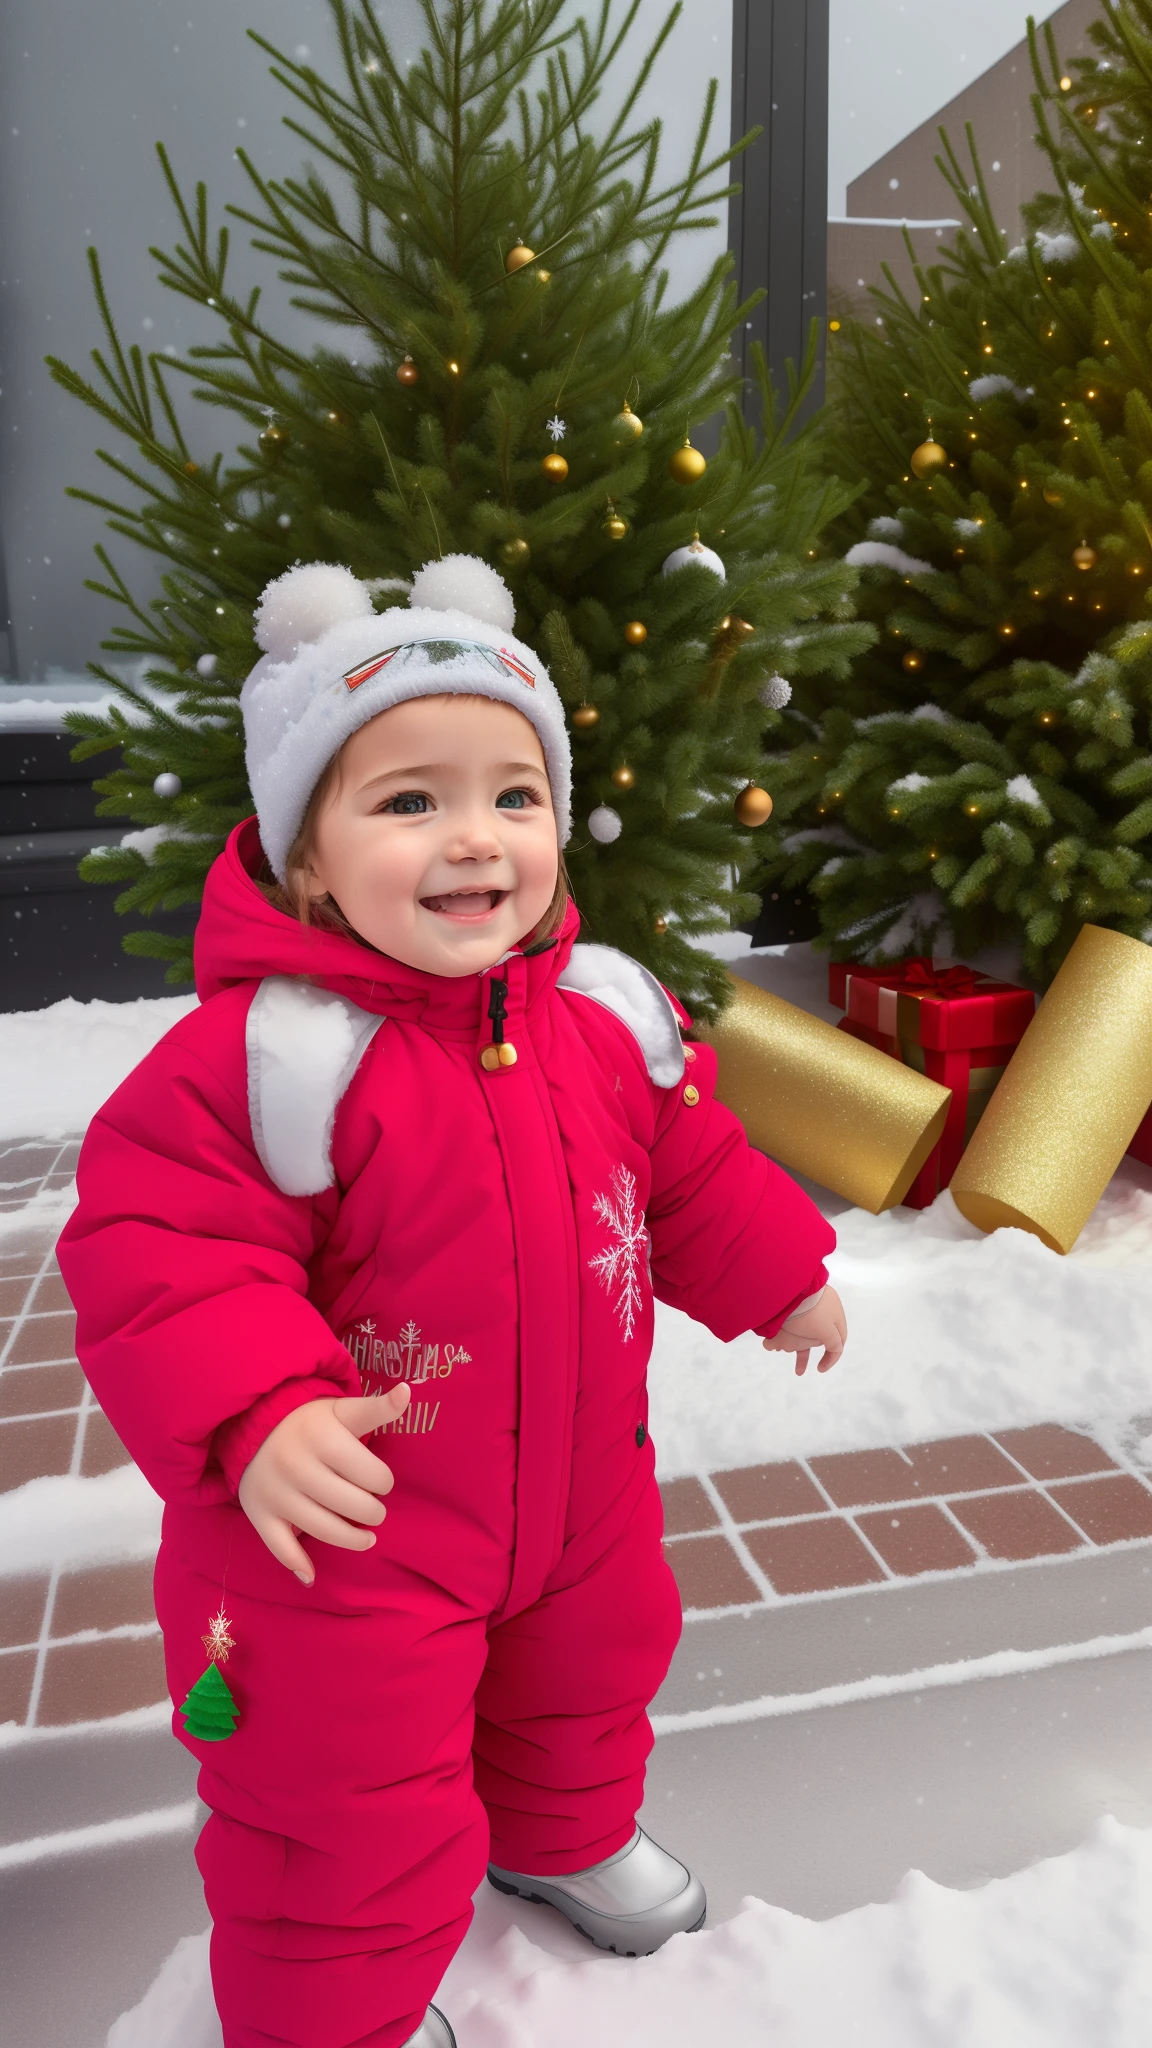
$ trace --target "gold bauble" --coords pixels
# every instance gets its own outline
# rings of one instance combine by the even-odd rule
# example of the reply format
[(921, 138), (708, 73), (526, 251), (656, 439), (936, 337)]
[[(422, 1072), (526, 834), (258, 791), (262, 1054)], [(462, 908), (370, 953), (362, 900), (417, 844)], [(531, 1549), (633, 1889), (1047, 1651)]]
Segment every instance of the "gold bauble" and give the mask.
[(609, 539), (616, 541), (622, 540), (627, 534), (628, 530), (627, 522), (613, 509), (605, 518), (602, 524), (602, 530)]
[(412, 386), (417, 383), (419, 375), (417, 367), (410, 358), (406, 357), (396, 369), (396, 378), (402, 386)]
[(507, 252), (505, 259), (505, 270), (510, 274), (514, 273), (535, 261), (535, 252), (524, 244), (520, 243), (516, 245)]
[(759, 827), (769, 819), (773, 810), (773, 800), (767, 791), (753, 784), (744, 788), (737, 796), (734, 802), (734, 811), (738, 822), (747, 827)]
[(583, 703), (574, 710), (572, 717), (572, 725), (578, 731), (585, 732), (593, 730), (600, 722), (600, 713), (597, 707), (588, 703)]
[(1091, 570), (1097, 562), (1097, 551), (1085, 542), (1073, 550), (1071, 559), (1076, 568), (1084, 573)]
[(940, 444), (930, 437), (915, 449), (910, 458), (910, 465), (917, 478), (924, 481), (948, 463), (947, 450)]
[(628, 790), (634, 787), (635, 781), (635, 774), (631, 767), (622, 764), (612, 772), (612, 781), (616, 788), (622, 790)]
[(916, 650), (909, 650), (902, 656), (902, 666), (908, 673), (916, 673), (924, 667), (924, 657), (922, 653)]
[(502, 544), (500, 551), (501, 561), (508, 567), (513, 568), (521, 566), (528, 561), (530, 554), (530, 546), (527, 540), (521, 537), (510, 539)]
[(665, 935), (669, 926), (666, 918), (662, 916), (657, 916), (654, 920), (653, 927), (654, 933), (659, 936)]
[(691, 445), (690, 440), (686, 437), (685, 443), (673, 453), (668, 463), (669, 472), (674, 480), (684, 485), (696, 482), (703, 476), (706, 468), (706, 461), (703, 455)]
[(271, 423), (260, 433), (260, 445), (273, 454), (288, 444), (290, 440), (290, 436), (286, 428), (276, 423)]
[(1051, 506), (1056, 506), (1060, 505), (1064, 502), (1062, 493), (1053, 488), (1046, 488), (1043, 492), (1044, 501)]
[(185, 474), (193, 475), (197, 474), (199, 469), (199, 465), (193, 461), (189, 460), (184, 465)]
[(619, 439), (639, 437), (643, 430), (643, 422), (632, 410), (626, 400), (621, 411), (615, 418), (613, 424), (615, 436)]
[(541, 464), (541, 472), (548, 479), (555, 482), (561, 482), (565, 480), (568, 474), (569, 466), (566, 459), (558, 453), (554, 452), (543, 457)]
[(624, 638), (630, 645), (637, 646), (641, 645), (647, 640), (648, 630), (644, 622), (637, 620), (631, 620), (624, 625)]

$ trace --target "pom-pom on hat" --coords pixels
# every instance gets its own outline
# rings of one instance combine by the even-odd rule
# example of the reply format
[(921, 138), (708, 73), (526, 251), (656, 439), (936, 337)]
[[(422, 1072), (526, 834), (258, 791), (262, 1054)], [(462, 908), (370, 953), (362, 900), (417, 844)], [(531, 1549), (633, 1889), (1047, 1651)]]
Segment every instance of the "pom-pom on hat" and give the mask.
[(349, 737), (381, 712), (417, 697), (447, 695), (483, 696), (512, 705), (531, 722), (542, 744), (561, 846), (571, 831), (571, 755), (562, 702), (539, 656), (513, 636), (514, 601), (501, 576), (478, 556), (457, 553), (423, 565), (411, 583), (409, 606), (374, 612), (372, 588), (339, 565), (319, 562), (295, 566), (266, 586), (255, 612), (255, 635), (263, 653), (241, 691), (248, 771), (266, 857), (281, 882), (286, 879), (287, 855), (303, 821), (312, 792), (328, 764)]

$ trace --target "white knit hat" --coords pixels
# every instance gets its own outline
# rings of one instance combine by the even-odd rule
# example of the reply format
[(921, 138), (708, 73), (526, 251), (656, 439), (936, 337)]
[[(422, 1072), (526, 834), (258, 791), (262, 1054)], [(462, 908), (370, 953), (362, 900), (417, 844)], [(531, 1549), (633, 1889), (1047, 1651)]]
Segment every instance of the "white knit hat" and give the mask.
[(378, 614), (373, 610), (372, 589), (404, 586), (363, 584), (344, 567), (320, 562), (295, 567), (267, 585), (256, 611), (256, 639), (265, 653), (246, 679), (241, 694), (248, 773), (267, 859), (280, 881), (285, 881), (287, 856), (320, 775), (347, 739), (376, 715), (406, 701), (430, 695), (479, 695), (514, 706), (534, 726), (543, 748), (561, 846), (571, 832), (571, 751), (561, 699), (538, 655), (513, 637), (514, 601), (501, 576), (477, 556), (454, 554), (425, 565), (412, 581), (409, 608), (398, 606)]

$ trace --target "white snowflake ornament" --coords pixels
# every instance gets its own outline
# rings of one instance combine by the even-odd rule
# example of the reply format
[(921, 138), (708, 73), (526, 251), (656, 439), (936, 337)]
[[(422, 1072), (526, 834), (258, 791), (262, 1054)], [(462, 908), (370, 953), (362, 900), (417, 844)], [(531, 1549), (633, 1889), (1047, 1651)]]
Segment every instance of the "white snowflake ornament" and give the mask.
[(554, 443), (557, 443), (565, 437), (567, 431), (566, 422), (556, 414), (546, 424), (546, 428)]

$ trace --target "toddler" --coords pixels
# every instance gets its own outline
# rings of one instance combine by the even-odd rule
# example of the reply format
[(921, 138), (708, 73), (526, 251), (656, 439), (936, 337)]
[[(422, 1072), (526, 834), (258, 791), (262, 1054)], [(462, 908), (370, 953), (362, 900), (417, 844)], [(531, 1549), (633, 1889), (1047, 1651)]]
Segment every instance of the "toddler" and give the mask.
[(638, 1828), (652, 1701), (680, 1633), (678, 1591), (663, 1556), (645, 1386), (656, 1294), (727, 1339), (755, 1329), (770, 1347), (836, 1362), (844, 1317), (823, 1269), (834, 1234), (815, 1207), (713, 1099), (714, 1055), (681, 1039), (689, 1019), (644, 968), (606, 946), (579, 946), (560, 853), (570, 831), (570, 757), (562, 704), (537, 654), (514, 638), (511, 595), (485, 563), (458, 555), (422, 569), (405, 606), (376, 614), (369, 589), (331, 564), (297, 567), (268, 587), (256, 616), (260, 660), (241, 695), (255, 817), (236, 828), (207, 879), (195, 953), (199, 1006), (158, 1044), (92, 1122), (79, 1165), (79, 1204), (59, 1244), (86, 1373), (113, 1424), (166, 1504), (155, 1595), (175, 1703), (216, 1660), (239, 1710), (235, 1732), (207, 1742), (177, 1721), (210, 1813), (196, 1848), (213, 1922), (212, 1977), (227, 2048), (451, 2048), (452, 2028), (430, 2000), (466, 1930), (478, 1882), (552, 1905), (602, 1948), (641, 1955), (705, 1918), (700, 1881)]

